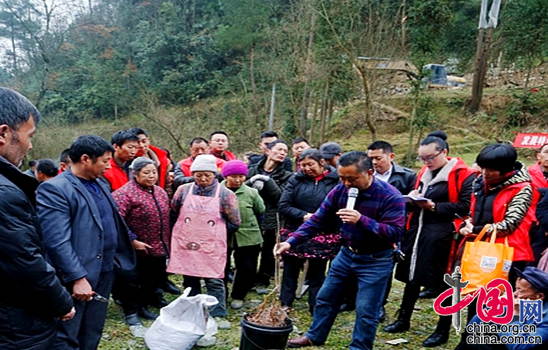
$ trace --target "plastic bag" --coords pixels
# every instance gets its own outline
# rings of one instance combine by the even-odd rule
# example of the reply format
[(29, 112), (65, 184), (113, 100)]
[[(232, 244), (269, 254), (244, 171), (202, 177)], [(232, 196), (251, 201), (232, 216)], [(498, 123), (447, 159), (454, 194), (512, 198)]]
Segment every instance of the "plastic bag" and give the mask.
[(207, 328), (205, 333), (203, 337), (202, 337), (197, 341), (196, 345), (202, 347), (206, 347), (214, 345), (216, 343), (216, 339), (215, 334), (217, 334), (218, 330), (218, 325), (216, 321), (213, 317), (208, 317), (207, 322)]
[(217, 299), (212, 296), (201, 294), (192, 297), (188, 297), (191, 288), (187, 288), (182, 295), (167, 306), (161, 309), (159, 316), (145, 334), (145, 341), (150, 350), (184, 350), (191, 349), (202, 336), (206, 333), (207, 325), (208, 307), (218, 304)]

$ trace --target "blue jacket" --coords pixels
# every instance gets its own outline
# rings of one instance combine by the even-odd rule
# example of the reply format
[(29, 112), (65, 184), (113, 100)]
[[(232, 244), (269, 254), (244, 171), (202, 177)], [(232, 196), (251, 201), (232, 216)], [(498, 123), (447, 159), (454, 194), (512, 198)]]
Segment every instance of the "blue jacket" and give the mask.
[[(85, 277), (94, 289), (97, 285), (101, 273), (103, 249), (103, 232), (102, 221), (96, 203), (87, 189), (71, 171), (67, 170), (51, 180), (44, 182), (38, 187), (37, 196), (38, 217), (42, 228), (44, 242), (47, 249), (48, 257), (56, 269), (61, 280), (66, 284)], [(102, 190), (106, 196), (112, 208), (116, 222), (118, 244), (114, 261), (115, 269), (123, 275), (134, 275), (136, 261), (135, 252), (130, 241), (126, 225), (119, 215), (115, 204), (107, 188), (100, 184)]]

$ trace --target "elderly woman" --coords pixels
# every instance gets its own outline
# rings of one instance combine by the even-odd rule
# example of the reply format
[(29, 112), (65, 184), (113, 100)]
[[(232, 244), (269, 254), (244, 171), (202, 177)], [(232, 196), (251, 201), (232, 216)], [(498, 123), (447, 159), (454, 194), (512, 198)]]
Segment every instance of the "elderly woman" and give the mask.
[(230, 323), (223, 318), (227, 316), (225, 285), (223, 281), (224, 273), (227, 257), (227, 236), (234, 233), (240, 225), (240, 215), (236, 195), (230, 190), (220, 185), (216, 179), (217, 169), (214, 155), (198, 155), (191, 166), (191, 172), (196, 182), (183, 185), (178, 188), (172, 200), (172, 219), (177, 218), (172, 233), (172, 248), (167, 272), (182, 274), (184, 278), (184, 288), (191, 287), (191, 296), (201, 293), (200, 279), (203, 277), (209, 294), (216, 297), (219, 303), (212, 308), (210, 313), (218, 322), (220, 330), (230, 328)]
[[(281, 234), (282, 241), (287, 240), (300, 225), (314, 214), (331, 190), (340, 182), (336, 169), (327, 165), (319, 150), (311, 148), (303, 151), (299, 156), (300, 171), (288, 181), (279, 204), (279, 210), (285, 220), (285, 224)], [(283, 255), (284, 267), (280, 299), (283, 306), (292, 307), (295, 297), (299, 272), (307, 259), (309, 264), (307, 276), (309, 296), (308, 300), (310, 313), (313, 313), (316, 301), (316, 296), (325, 278), (327, 262), (335, 257), (339, 249), (339, 238), (337, 225), (333, 223), (332, 227), (325, 227), (323, 232)]]
[(266, 157), (256, 164), (250, 167), (246, 184), (258, 190), (260, 195), (264, 202), (266, 207), (264, 218), (261, 223), (261, 227), (264, 241), (261, 251), (261, 255), (260, 266), (256, 281), (258, 293), (268, 293), (267, 287), (270, 283), (270, 278), (274, 276), (275, 262), (273, 254), (273, 250), (275, 243), (278, 224), (276, 217), (278, 210), (278, 203), (288, 180), (293, 174), (291, 171), (285, 170), (283, 165), (288, 153), (288, 146), (283, 140), (275, 140), (267, 145), (266, 150)]
[[(170, 210), (168, 195), (162, 188), (156, 185), (158, 175), (155, 163), (150, 158), (138, 157), (130, 165), (133, 175), (133, 179), (117, 190), (112, 193), (120, 214), (125, 221), (129, 229), (132, 243), (137, 253), (137, 265), (140, 277), (140, 287), (138, 295), (139, 315), (148, 315), (147, 306), (153, 304), (157, 297), (156, 290), (162, 283), (166, 268), (166, 260), (169, 254), (170, 234), (169, 218)], [(137, 317), (133, 313), (126, 316), (126, 321), (131, 325), (132, 318)]]
[[(396, 272), (396, 279), (406, 283), (397, 321), (384, 328), (384, 332), (397, 333), (409, 330), (411, 315), (419, 295), (421, 286), (443, 290), (447, 287), (443, 279), (451, 260), (450, 255), (455, 228), (455, 216), (465, 217), (469, 212), (472, 190), (472, 184), (475, 178), (475, 171), (469, 168), (460, 158), (448, 157), (448, 145), (446, 141), (447, 135), (439, 130), (430, 134), (420, 143), (418, 160), (425, 164), (419, 174), (415, 190), (409, 194), (427, 199), (423, 201), (416, 201), (408, 220), (408, 229), (402, 242), (402, 250), (405, 254), (405, 260), (399, 263)], [(435, 332), (422, 343), (422, 347), (435, 347), (447, 342), (451, 323), (451, 316), (440, 316)]]

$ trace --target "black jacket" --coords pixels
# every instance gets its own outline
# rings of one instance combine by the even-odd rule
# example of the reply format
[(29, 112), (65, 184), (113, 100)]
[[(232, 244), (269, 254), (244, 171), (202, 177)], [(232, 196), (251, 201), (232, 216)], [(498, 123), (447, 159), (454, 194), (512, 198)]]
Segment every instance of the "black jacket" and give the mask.
[(0, 349), (50, 349), (56, 337), (56, 327), (55, 318), (67, 314), (73, 306), (72, 298), (57, 277), (55, 271), (44, 259), (45, 249), (42, 243), (41, 231), (34, 207), (35, 193), (39, 181), (24, 174), (0, 156), (0, 307)]
[[(279, 211), (285, 220), (284, 228), (295, 231), (303, 222), (303, 217), (308, 213), (314, 213), (319, 207), (328, 194), (339, 182), (339, 178), (335, 168), (329, 167), (330, 172), (321, 180), (316, 182), (313, 178), (305, 175), (300, 171), (293, 177), (289, 180), (280, 200), (279, 205)], [(338, 232), (337, 225), (334, 223), (333, 227), (327, 232)]]
[(413, 170), (406, 168), (392, 162), (392, 166), (393, 166), (391, 175), (388, 181), (388, 183), (395, 187), (400, 191), (402, 195), (408, 195), (414, 188), (416, 182), (417, 176)]
[[(293, 174), (293, 173), (285, 169), (282, 164), (279, 164), (270, 175), (271, 180), (265, 182), (263, 189), (259, 193), (265, 204), (266, 209), (265, 211), (264, 218), (261, 222), (261, 226), (262, 230), (273, 230), (277, 228), (276, 214), (278, 211), (278, 203), (280, 199), (287, 182)], [(264, 165), (266, 161), (266, 157), (257, 164), (250, 167), (248, 173), (248, 180), (255, 175), (264, 174)], [(253, 186), (248, 182), (246, 183), (250, 186)]]

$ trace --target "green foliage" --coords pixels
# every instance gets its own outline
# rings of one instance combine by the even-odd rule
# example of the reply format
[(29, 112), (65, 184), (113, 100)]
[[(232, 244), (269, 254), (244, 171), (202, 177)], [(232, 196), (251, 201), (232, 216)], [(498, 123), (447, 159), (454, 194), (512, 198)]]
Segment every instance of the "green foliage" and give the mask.
[[(8, 47), (0, 64), (0, 76), (5, 85), (15, 87), (37, 104), (50, 122), (73, 123), (95, 118), (111, 120), (130, 114), (150, 97), (167, 106), (191, 106), (211, 97), (238, 96), (242, 98), (240, 119), (252, 118), (262, 128), (266, 127), (270, 106), (270, 93), (273, 82), (277, 84), (275, 118), (289, 138), (296, 135), (298, 120), (305, 104), (308, 109), (306, 125), (311, 125), (311, 114), (319, 115), (325, 100), (336, 106), (342, 106), (363, 92), (362, 80), (357, 80), (353, 64), (357, 56), (370, 56), (409, 59), (418, 67), (425, 63), (442, 62), (448, 58), (456, 58), (461, 70), (466, 69), (474, 52), (479, 0), (342, 0), (263, 0), (149, 0), (145, 1), (101, 0), (90, 2), (90, 8), (69, 0), (49, 0), (56, 6), (44, 7), (45, 2), (26, 0), (1, 0), (0, 17), (0, 36)], [(543, 0), (511, 0), (503, 6), (498, 47), (503, 50), (505, 58), (525, 67), (542, 63), (547, 51), (546, 7)], [(366, 87), (374, 92), (378, 90), (376, 73), (368, 72)]]
[(524, 125), (531, 120), (532, 115), (537, 114), (541, 110), (539, 104), (536, 94), (529, 92), (522, 94), (514, 93), (513, 96), (514, 99), (507, 107), (508, 125), (512, 127), (519, 127)]
[(501, 10), (501, 46), (505, 51), (506, 59), (512, 62), (523, 62), (523, 66), (528, 67), (543, 61), (544, 55), (548, 54), (548, 7), (545, 0), (514, 0), (508, 2), (506, 6)]

